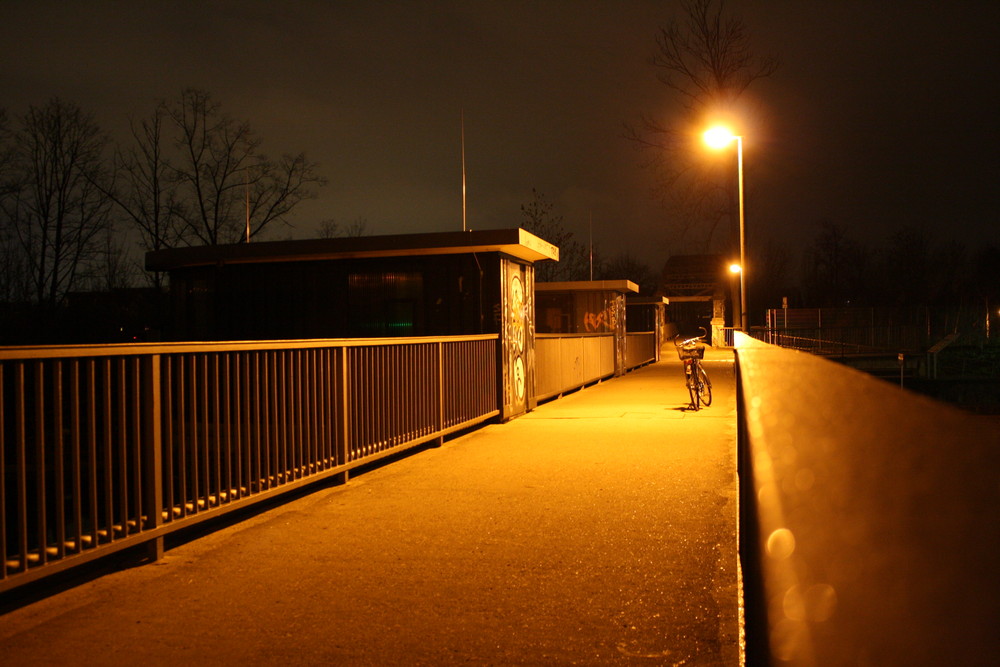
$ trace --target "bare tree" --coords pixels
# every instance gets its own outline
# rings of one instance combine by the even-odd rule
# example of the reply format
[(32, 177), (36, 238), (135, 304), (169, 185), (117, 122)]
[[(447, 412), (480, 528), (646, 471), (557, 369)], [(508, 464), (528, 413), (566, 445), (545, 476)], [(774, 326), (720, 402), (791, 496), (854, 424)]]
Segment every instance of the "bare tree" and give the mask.
[(536, 281), (545, 282), (567, 280), (581, 280), (587, 278), (587, 256), (584, 245), (573, 239), (573, 233), (564, 228), (563, 216), (553, 214), (553, 205), (544, 195), (532, 188), (532, 201), (521, 206), (522, 218), (521, 227), (559, 248), (560, 261), (545, 260), (535, 263)]
[(328, 219), (321, 222), (319, 229), (319, 238), (354, 237), (362, 237), (368, 234), (367, 230), (368, 224), (366, 217), (358, 217), (353, 221), (344, 226), (342, 226), (333, 219)]
[(809, 302), (821, 306), (862, 305), (870, 288), (868, 279), (870, 270), (869, 253), (857, 242), (848, 236), (843, 228), (830, 221), (823, 221), (821, 230), (804, 257), (804, 281)]
[(611, 280), (629, 280), (637, 284), (640, 289), (640, 294), (648, 296), (653, 295), (657, 287), (657, 277), (651, 270), (648, 265), (642, 262), (628, 252), (613, 256), (606, 261), (602, 261), (595, 275), (596, 279)]
[(21, 120), (21, 127), (13, 133), (9, 168), (12, 174), (7, 194), (3, 198), (3, 216), (9, 223), (27, 270), (32, 299), (41, 305), (54, 306), (87, 273), (88, 265), (96, 256), (100, 234), (109, 224), (111, 201), (106, 195), (109, 177), (105, 165), (103, 153), (108, 143), (91, 116), (83, 112), (77, 106), (54, 99), (44, 108), (31, 107)]
[[(685, 0), (680, 3), (682, 16), (674, 19), (661, 29), (656, 39), (657, 49), (650, 61), (657, 71), (657, 78), (671, 93), (676, 108), (665, 123), (662, 115), (642, 117), (638, 125), (626, 125), (626, 137), (644, 152), (644, 165), (652, 169), (657, 176), (659, 196), (678, 224), (680, 234), (695, 237), (699, 252), (706, 252), (717, 240), (720, 224), (728, 218), (736, 228), (734, 210), (735, 168), (728, 164), (721, 168), (718, 160), (709, 160), (693, 144), (689, 128), (700, 126), (708, 116), (719, 117), (733, 114), (742, 95), (755, 81), (772, 75), (777, 69), (776, 58), (756, 56), (751, 47), (750, 36), (743, 21), (727, 14), (723, 0)], [(722, 242), (728, 246), (734, 243), (735, 233), (725, 234)]]
[[(167, 117), (166, 107), (160, 103), (151, 116), (140, 121), (130, 120), (132, 144), (124, 149), (120, 147), (115, 154), (116, 183), (109, 193), (126, 219), (139, 232), (141, 246), (147, 250), (156, 250), (183, 244), (184, 230), (180, 223), (177, 180), (168, 158), (164, 134), (164, 122)], [(162, 273), (156, 272), (150, 276), (153, 287), (162, 287), (163, 278)]]
[(185, 89), (176, 103), (162, 106), (176, 133), (174, 145), (178, 155), (170, 163), (176, 185), (176, 214), (180, 219), (185, 238), (208, 245), (239, 242), (254, 236), (273, 223), (287, 222), (287, 216), (302, 200), (316, 196), (314, 188), (326, 182), (318, 175), (316, 163), (308, 161), (303, 153), (272, 159), (260, 152), (261, 140), (245, 121), (238, 121), (221, 111), (220, 105), (212, 100), (207, 92), (195, 89)]
[(129, 258), (129, 254), (123, 240), (125, 236), (113, 225), (107, 225), (99, 236), (88, 287), (92, 291), (111, 291), (133, 287), (139, 282), (140, 274), (139, 267)]
[(26, 301), (28, 293), (26, 278), (27, 269), (13, 224), (12, 213), (12, 199), (20, 188), (12, 169), (14, 163), (12, 139), (8, 118), (5, 109), (0, 109), (0, 302)]

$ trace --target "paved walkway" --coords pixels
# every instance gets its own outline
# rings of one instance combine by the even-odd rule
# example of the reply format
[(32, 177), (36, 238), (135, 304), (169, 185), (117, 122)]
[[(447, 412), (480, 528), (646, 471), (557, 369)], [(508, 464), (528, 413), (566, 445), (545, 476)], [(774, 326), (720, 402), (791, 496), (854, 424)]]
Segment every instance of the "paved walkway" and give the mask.
[(0, 663), (11, 666), (44, 664), (237, 665), (626, 664), (739, 665), (739, 638), (736, 534), (735, 407), (731, 353), (711, 350), (707, 365), (715, 390), (715, 404), (695, 414), (681, 409), (688, 402), (679, 362), (670, 359), (556, 400), (506, 424), (495, 424), (352, 479), (348, 485), (326, 488), (170, 550), (160, 562), (112, 573), (0, 616)]

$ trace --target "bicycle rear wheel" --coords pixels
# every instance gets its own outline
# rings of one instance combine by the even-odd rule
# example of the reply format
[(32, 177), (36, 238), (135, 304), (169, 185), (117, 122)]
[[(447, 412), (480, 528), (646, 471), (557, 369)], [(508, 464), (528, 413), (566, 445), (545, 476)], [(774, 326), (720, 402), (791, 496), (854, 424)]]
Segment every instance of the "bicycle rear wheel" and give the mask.
[(700, 400), (700, 403), (706, 407), (710, 406), (712, 402), (712, 390), (711, 383), (707, 374), (703, 367), (699, 363), (698, 368), (698, 396)]

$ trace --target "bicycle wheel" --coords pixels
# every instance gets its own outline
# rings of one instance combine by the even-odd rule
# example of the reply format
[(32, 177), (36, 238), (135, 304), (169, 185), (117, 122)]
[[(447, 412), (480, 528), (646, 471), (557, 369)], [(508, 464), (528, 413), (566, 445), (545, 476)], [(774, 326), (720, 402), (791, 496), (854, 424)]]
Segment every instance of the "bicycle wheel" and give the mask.
[(699, 377), (698, 386), (698, 393), (701, 404), (707, 407), (711, 405), (712, 399), (712, 389), (710, 380), (704, 368), (699, 363), (698, 370)]
[(697, 377), (698, 375), (698, 365), (692, 362), (685, 370), (691, 372), (686, 372), (686, 381), (689, 392), (691, 409), (696, 411), (700, 408), (699, 401), (699, 394)]

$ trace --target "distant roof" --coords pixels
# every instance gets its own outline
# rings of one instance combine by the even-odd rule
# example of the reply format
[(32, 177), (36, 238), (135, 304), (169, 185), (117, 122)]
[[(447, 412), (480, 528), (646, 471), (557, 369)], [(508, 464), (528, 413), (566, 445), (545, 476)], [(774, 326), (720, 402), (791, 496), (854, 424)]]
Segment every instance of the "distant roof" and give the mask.
[(535, 282), (535, 291), (598, 291), (639, 292), (638, 284), (628, 280), (597, 280), (595, 281), (540, 282)]
[(548, 259), (558, 260), (559, 254), (557, 247), (521, 228), (494, 230), (332, 238), (173, 248), (146, 253), (146, 270), (165, 271), (181, 268), (218, 264), (291, 262), (374, 257), (413, 256), (493, 252), (501, 252), (523, 260), (533, 262)]

